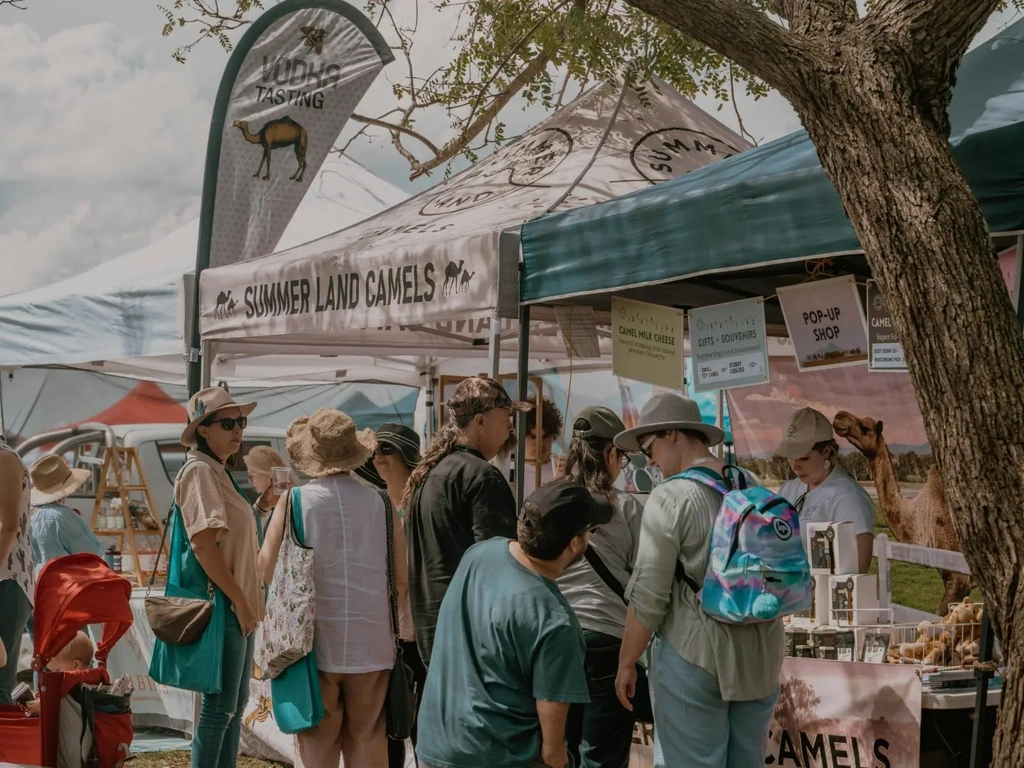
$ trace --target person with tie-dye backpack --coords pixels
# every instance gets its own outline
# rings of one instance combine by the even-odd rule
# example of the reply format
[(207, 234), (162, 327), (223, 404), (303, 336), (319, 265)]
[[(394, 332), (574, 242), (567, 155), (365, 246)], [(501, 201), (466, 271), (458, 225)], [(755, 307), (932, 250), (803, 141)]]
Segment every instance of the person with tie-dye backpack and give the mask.
[[(650, 683), (654, 716), (655, 768), (761, 768), (767, 732), (779, 691), (778, 680), (783, 658), (784, 633), (781, 618), (736, 625), (719, 620), (705, 611), (689, 581), (701, 582), (708, 568), (712, 534), (723, 500), (722, 494), (706, 483), (679, 474), (696, 467), (724, 481), (725, 466), (709, 449), (724, 440), (723, 430), (702, 421), (699, 407), (695, 401), (672, 392), (653, 396), (641, 411), (637, 427), (620, 432), (613, 442), (623, 451), (642, 451), (663, 476), (674, 478), (654, 489), (645, 505), (633, 575), (626, 589), (629, 605), (615, 689), (624, 706), (630, 707), (635, 688), (637, 661), (651, 644)], [(744, 472), (746, 485), (756, 485), (756, 478)]]

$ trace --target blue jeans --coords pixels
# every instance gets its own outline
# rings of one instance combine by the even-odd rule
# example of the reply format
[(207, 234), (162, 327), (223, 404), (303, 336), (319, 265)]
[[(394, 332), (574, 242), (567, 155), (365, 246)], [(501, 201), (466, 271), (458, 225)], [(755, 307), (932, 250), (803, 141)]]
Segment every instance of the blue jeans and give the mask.
[(0, 668), (0, 704), (9, 705), (13, 703), (11, 695), (17, 684), (17, 676), (21, 646), (26, 625), (32, 614), (32, 606), (20, 585), (12, 579), (0, 580), (0, 639), (7, 652), (7, 664)]
[(253, 668), (255, 632), (244, 638), (234, 612), (228, 608), (226, 619), (222, 668), (222, 683), (221, 694), (203, 694), (199, 719), (192, 744), (191, 763), (192, 768), (235, 768), (237, 762), (242, 721), (249, 694), (249, 684)]
[(707, 671), (682, 659), (669, 643), (657, 636), (653, 640), (650, 680), (655, 725), (654, 732), (654, 768), (763, 768), (768, 729), (779, 692), (778, 687), (766, 697), (749, 701), (723, 701), (717, 679)]

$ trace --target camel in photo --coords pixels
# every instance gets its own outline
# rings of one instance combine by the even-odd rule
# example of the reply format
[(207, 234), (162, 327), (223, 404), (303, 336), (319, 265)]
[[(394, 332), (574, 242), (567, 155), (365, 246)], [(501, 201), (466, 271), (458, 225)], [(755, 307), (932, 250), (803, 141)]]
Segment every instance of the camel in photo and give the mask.
[[(868, 461), (884, 517), (897, 540), (904, 543), (954, 551), (960, 550), (949, 511), (942, 481), (934, 465), (928, 471), (925, 485), (916, 497), (908, 499), (903, 496), (886, 442), (883, 436), (883, 423), (869, 417), (859, 418), (847, 412), (839, 412), (833, 422), (834, 434), (844, 438), (862, 453)], [(939, 570), (945, 588), (945, 592), (937, 609), (939, 616), (945, 616), (951, 603), (961, 602), (971, 591), (970, 575)]]
[(470, 281), (475, 275), (475, 271), (471, 273), (467, 271), (462, 272), (459, 291), (463, 292), (468, 289), (468, 285)]
[(261, 178), (267, 181), (270, 177), (271, 150), (278, 148), (293, 146), (298, 165), (296, 172), (289, 179), (301, 183), (306, 165), (306, 153), (308, 145), (308, 137), (305, 129), (289, 117), (268, 121), (256, 134), (250, 133), (247, 121), (235, 121), (232, 126), (240, 129), (245, 140), (250, 143), (259, 144), (263, 147), (263, 154), (259, 167), (252, 177), (258, 179), (265, 163), (267, 172)]

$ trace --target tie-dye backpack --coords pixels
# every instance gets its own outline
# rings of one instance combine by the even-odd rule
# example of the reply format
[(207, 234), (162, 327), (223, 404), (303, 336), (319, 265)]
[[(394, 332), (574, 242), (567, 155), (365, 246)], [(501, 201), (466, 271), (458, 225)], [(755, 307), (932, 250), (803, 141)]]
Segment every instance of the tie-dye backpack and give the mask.
[(730, 624), (745, 624), (765, 622), (810, 608), (812, 597), (809, 562), (803, 546), (798, 512), (786, 499), (763, 487), (746, 487), (745, 475), (738, 471), (738, 488), (734, 489), (716, 472), (696, 466), (672, 478), (688, 479), (709, 487), (723, 494), (723, 501), (715, 521), (710, 542), (709, 562), (702, 588), (677, 565), (677, 575), (693, 589), (707, 614), (719, 621)]

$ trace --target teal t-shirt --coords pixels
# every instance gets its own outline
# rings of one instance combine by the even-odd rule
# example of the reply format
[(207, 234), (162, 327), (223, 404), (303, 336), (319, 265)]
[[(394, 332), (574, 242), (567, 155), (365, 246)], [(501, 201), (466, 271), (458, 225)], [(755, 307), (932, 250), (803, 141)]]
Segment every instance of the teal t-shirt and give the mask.
[(509, 539), (496, 538), (475, 544), (465, 554), (441, 604), (433, 652), (419, 712), (417, 754), (421, 761), (440, 768), (523, 768), (539, 758), (541, 739), (536, 700), (586, 704), (590, 702), (584, 667), (585, 645), (579, 623), (555, 582), (526, 569), (509, 553)]

